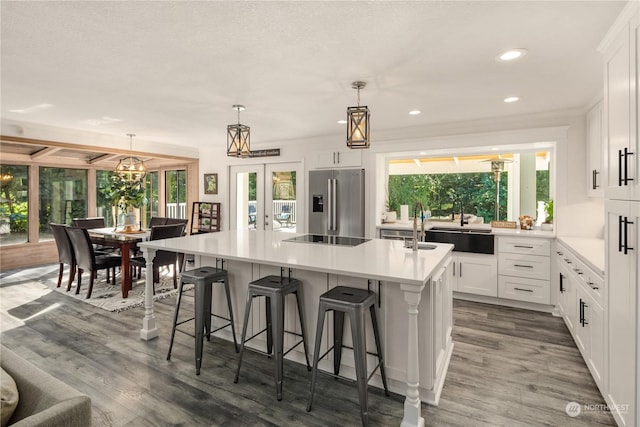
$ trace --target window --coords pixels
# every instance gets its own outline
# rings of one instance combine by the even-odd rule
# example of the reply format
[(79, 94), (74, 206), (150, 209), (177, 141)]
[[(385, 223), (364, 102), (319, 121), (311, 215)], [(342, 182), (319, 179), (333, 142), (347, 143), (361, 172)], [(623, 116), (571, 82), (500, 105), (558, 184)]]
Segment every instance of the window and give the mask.
[(166, 188), (166, 195), (165, 216), (173, 218), (186, 218), (186, 170), (170, 170), (165, 172)]
[(549, 152), (528, 152), (516, 154), (461, 156), (441, 158), (407, 159), (390, 160), (387, 193), (387, 204), (390, 211), (400, 212), (400, 205), (410, 205), (410, 216), (417, 201), (423, 204), (425, 211), (430, 211), (432, 220), (459, 220), (459, 215), (462, 210), (467, 221), (478, 223), (488, 223), (492, 220), (515, 220), (520, 215), (529, 215), (534, 218), (540, 218), (540, 208), (550, 199)]
[(50, 240), (54, 239), (48, 226), (50, 222), (67, 224), (71, 224), (73, 218), (87, 217), (87, 169), (74, 169), (47, 167), (39, 167), (39, 221), (40, 241)]
[(24, 243), (28, 241), (28, 166), (24, 165), (0, 165), (0, 245), (7, 245), (20, 243)]
[(147, 204), (142, 207), (143, 212), (141, 215), (143, 223), (143, 227), (146, 228), (150, 221), (151, 217), (159, 215), (159, 185), (158, 181), (159, 173), (157, 172), (148, 172), (145, 178), (145, 187), (147, 202)]

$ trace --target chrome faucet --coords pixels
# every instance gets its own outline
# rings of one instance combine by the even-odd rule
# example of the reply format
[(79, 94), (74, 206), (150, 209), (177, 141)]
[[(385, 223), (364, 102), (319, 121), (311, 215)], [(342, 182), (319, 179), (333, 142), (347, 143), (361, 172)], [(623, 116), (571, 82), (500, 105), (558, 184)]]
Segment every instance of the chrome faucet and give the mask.
[[(424, 209), (422, 204), (419, 202), (417, 202), (414, 207), (413, 235), (412, 244), (412, 250), (417, 252), (418, 248), (418, 241), (423, 240), (425, 231), (424, 228), (424, 219), (421, 214)], [(417, 224), (418, 216), (422, 217), (421, 218), (421, 225), (420, 238), (418, 238), (418, 233)]]

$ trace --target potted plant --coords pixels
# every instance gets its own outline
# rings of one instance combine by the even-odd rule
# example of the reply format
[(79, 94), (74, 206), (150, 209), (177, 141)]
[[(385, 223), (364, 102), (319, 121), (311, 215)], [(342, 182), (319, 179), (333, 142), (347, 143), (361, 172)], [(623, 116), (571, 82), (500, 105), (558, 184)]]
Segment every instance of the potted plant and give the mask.
[(133, 231), (133, 227), (136, 223), (136, 216), (134, 210), (139, 208), (146, 204), (147, 200), (145, 194), (144, 181), (129, 180), (116, 174), (112, 174), (110, 187), (105, 193), (105, 197), (119, 210), (126, 215), (124, 232), (129, 232)]
[(383, 222), (392, 223), (396, 222), (397, 216), (397, 212), (391, 210), (390, 200), (389, 199), (388, 189), (385, 185), (385, 191), (386, 195), (385, 202), (385, 211), (383, 214)]
[(553, 230), (554, 208), (554, 203), (552, 199), (551, 199), (544, 203), (545, 221), (541, 225), (541, 229), (549, 231)]

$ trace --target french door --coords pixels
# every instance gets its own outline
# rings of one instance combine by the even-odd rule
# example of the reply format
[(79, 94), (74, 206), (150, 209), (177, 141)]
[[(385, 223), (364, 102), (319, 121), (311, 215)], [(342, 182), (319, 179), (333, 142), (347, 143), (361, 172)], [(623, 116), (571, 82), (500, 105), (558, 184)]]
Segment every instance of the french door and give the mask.
[(268, 230), (284, 232), (300, 232), (304, 226), (304, 200), (303, 196), (304, 182), (302, 163), (280, 163), (276, 164), (260, 164), (230, 167), (230, 229)]

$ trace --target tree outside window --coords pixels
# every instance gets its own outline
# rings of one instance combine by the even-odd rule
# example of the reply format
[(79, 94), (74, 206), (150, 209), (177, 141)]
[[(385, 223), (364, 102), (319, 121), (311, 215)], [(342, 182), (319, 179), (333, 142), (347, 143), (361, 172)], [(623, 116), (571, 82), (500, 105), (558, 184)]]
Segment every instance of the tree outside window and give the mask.
[(24, 243), (28, 241), (28, 166), (24, 165), (0, 165), (0, 245)]

